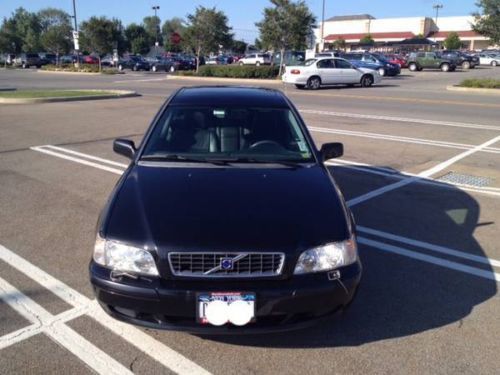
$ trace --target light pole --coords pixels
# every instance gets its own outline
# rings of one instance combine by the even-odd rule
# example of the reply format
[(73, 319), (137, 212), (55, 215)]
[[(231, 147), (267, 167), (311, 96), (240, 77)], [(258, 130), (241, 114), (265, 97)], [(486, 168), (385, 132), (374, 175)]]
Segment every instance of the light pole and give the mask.
[(75, 49), (76, 57), (76, 62), (78, 68), (79, 66), (79, 57), (78, 30), (77, 18), (76, 11), (76, 4), (75, 0), (73, 0), (73, 8), (74, 28), (74, 32), (73, 36)]
[[(325, 0), (323, 0), (322, 5), (323, 3), (322, 10), (322, 16), (321, 33), (321, 40), (322, 50), (324, 50), (324, 31), (325, 13)], [(321, 52), (320, 50), (319, 52)]]
[[(156, 24), (155, 31), (155, 52), (157, 52), (157, 48), (159, 43), (158, 42), (158, 34), (159, 24)], [(153, 11), (154, 9), (155, 24), (158, 19), (157, 16), (157, 12), (160, 8), (161, 7), (157, 5), (152, 7)]]
[[(436, 13), (435, 24), (437, 29), (436, 34), (439, 30), (438, 23), (439, 9), (442, 9), (443, 7), (443, 5), (441, 4), (435, 4), (434, 6), (433, 4), (433, 9), (437, 10), (436, 11)], [(435, 42), (437, 41), (437, 37), (435, 37)]]

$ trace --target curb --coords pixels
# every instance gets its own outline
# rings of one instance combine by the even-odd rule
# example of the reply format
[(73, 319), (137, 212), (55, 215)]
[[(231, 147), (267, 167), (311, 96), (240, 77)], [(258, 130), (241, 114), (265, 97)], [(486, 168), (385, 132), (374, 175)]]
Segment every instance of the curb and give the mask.
[(209, 77), (187, 76), (177, 76), (167, 75), (167, 80), (172, 80), (176, 79), (183, 80), (192, 80), (212, 82), (233, 82), (242, 84), (247, 83), (273, 84), (284, 84), (281, 80), (276, 79), (272, 80), (270, 79), (255, 79), (235, 78), (213, 77)]
[[(29, 104), (46, 103), (61, 102), (80, 101), (95, 100), (110, 99), (114, 99), (132, 97), (140, 96), (137, 92), (128, 90), (105, 90), (112, 94), (107, 94), (91, 96), (56, 97), (36, 98), (0, 98), (0, 104)], [(102, 90), (77, 90), (80, 91), (104, 91)]]
[(500, 95), (500, 89), (496, 89), (478, 88), (474, 88), (455, 86), (448, 86), (445, 88), (449, 91), (467, 92), (481, 94)]
[(114, 73), (112, 74), (108, 73), (90, 72), (78, 72), (58, 71), (50, 71), (38, 69), (35, 71), (38, 73), (57, 74), (61, 74), (84, 75), (88, 76), (89, 75), (97, 76), (98, 75), (112, 76), (117, 75), (122, 75), (127, 73), (121, 72)]

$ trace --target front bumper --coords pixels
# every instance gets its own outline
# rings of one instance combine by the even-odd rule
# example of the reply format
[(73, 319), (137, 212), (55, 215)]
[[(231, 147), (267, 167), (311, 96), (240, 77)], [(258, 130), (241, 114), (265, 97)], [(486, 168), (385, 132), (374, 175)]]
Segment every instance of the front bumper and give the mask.
[[(184, 331), (200, 334), (218, 334), (263, 333), (292, 330), (306, 327), (332, 315), (339, 310), (348, 306), (353, 300), (361, 278), (361, 265), (359, 261), (351, 265), (340, 269), (340, 279), (330, 280), (327, 272), (296, 276), (288, 280), (245, 280), (241, 279), (225, 280), (202, 279), (204, 280), (124, 279), (117, 281), (111, 279), (109, 270), (98, 265), (92, 261), (90, 265), (90, 278), (97, 299), (106, 312), (117, 319), (130, 323), (151, 328)], [(197, 292), (224, 292), (254, 292), (256, 296), (256, 318), (254, 322), (242, 327), (227, 324), (221, 327), (196, 323)]]

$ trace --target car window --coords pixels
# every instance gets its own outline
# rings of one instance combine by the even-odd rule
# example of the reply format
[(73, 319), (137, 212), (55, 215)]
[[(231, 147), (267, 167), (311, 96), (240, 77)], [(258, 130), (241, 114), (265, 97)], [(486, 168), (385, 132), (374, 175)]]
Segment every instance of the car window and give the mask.
[(167, 108), (156, 125), (146, 144), (142, 157), (148, 156), (152, 157), (173, 154), (185, 157), (202, 157), (222, 159), (250, 157), (254, 159), (311, 161), (313, 154), (296, 117), (290, 109), (284, 108), (276, 108), (200, 107), (178, 107), (172, 106)]
[(317, 66), (318, 68), (323, 69), (330, 69), (335, 67), (334, 63), (332, 59), (324, 59), (319, 61), (318, 60)]
[(353, 68), (351, 64), (347, 61), (339, 59), (338, 58), (335, 62), (336, 68), (341, 69), (351, 69)]
[(416, 57), (417, 56), (419, 58), (424, 58), (426, 56), (425, 53), (417, 53)]

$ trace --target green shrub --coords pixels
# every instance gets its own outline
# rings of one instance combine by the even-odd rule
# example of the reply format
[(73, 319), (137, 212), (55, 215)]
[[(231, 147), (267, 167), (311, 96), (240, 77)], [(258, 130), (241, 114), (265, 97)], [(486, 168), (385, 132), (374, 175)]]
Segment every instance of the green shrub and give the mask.
[(254, 79), (270, 79), (277, 78), (279, 70), (279, 66), (250, 66), (228, 65), (202, 65), (199, 69), (197, 76), (208, 77), (233, 78)]
[[(92, 64), (80, 64), (79, 68), (76, 68), (74, 64), (63, 64), (59, 65), (48, 65), (42, 66), (41, 70), (51, 71), (74, 72), (95, 73), (99, 73), (99, 66)], [(101, 73), (108, 74), (119, 74), (123, 72), (120, 72), (114, 68), (104, 68), (103, 66)]]
[(498, 79), (467, 79), (463, 81), (459, 85), (463, 87), (476, 88), (500, 89), (500, 80)]

